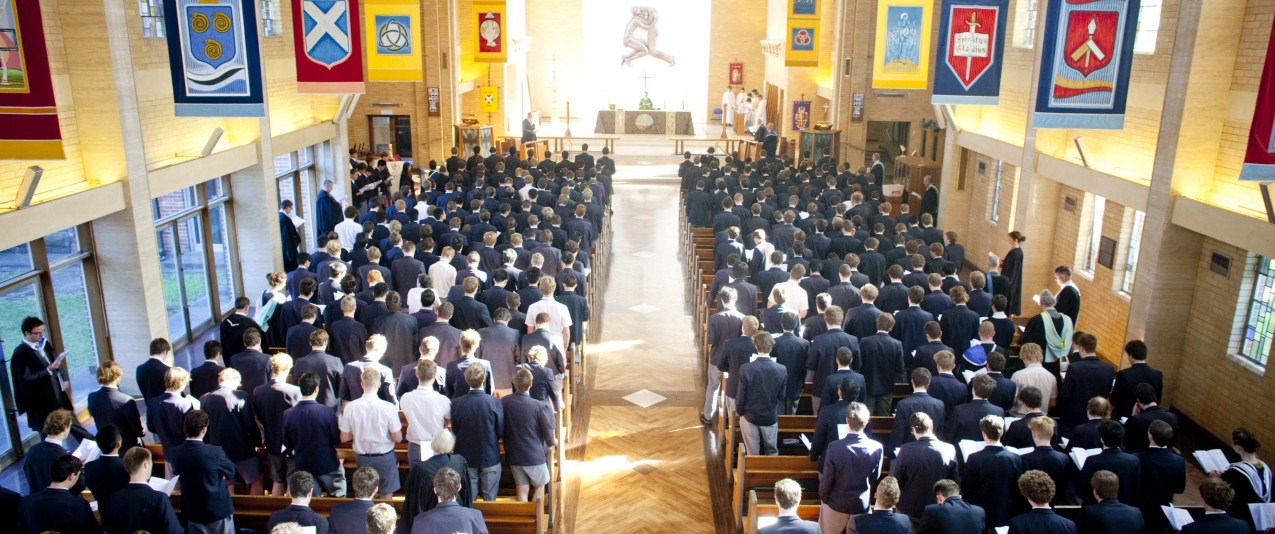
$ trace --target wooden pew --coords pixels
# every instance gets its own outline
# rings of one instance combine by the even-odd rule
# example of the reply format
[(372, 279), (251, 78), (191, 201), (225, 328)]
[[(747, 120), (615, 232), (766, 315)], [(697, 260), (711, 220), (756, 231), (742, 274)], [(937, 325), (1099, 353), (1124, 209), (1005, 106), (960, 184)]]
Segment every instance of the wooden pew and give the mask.
[[(760, 503), (756, 490), (749, 490), (748, 505), (745, 520), (746, 525), (745, 534), (754, 534), (761, 528), (760, 521), (764, 519), (778, 519), (779, 511), (778, 505), (771, 499)], [(797, 516), (802, 519), (812, 521), (817, 521), (820, 513), (820, 506), (817, 500), (813, 501), (805, 501), (797, 507)]]
[(741, 444), (739, 450), (739, 460), (732, 495), (732, 507), (737, 529), (743, 529), (743, 517), (746, 511), (748, 491), (759, 489), (771, 489), (778, 480), (790, 478), (799, 483), (805, 492), (818, 493), (818, 478), (817, 465), (804, 456), (763, 456), (745, 455)]
[[(491, 502), (475, 501), (472, 507), (483, 513), (484, 520), (491, 534), (539, 534), (545, 532), (547, 522), (540, 501), (520, 502), (509, 499), (499, 499)], [(249, 528), (265, 533), (270, 514), (285, 508), (292, 502), (286, 497), (234, 495), (232, 499), (236, 529)], [(351, 500), (334, 498), (313, 498), (310, 505), (315, 512), (325, 517), (329, 515), (333, 506)], [(393, 505), (401, 516), (405, 505), (403, 499), (383, 500), (376, 501)], [(170, 499), (180, 516), (181, 504), (181, 493), (175, 493)]]

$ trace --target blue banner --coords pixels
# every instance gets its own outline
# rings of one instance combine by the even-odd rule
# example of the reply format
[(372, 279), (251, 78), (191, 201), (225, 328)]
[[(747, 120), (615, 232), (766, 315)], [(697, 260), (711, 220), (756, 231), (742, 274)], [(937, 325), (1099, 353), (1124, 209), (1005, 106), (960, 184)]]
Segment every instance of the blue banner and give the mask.
[(1038, 128), (1123, 130), (1124, 118), (1140, 3), (1135, 0), (1063, 0), (1050, 2), (1047, 15), (1037, 100), (1035, 105), (1034, 126)]
[(932, 104), (998, 105), (1003, 61), (1006, 23), (1009, 17), (1007, 0), (944, 0), (941, 8), (938, 52)]
[(176, 117), (246, 117), (259, 118), (265, 116), (262, 75), (255, 8), (253, 0), (164, 0), (165, 19), (169, 22), (168, 44)]

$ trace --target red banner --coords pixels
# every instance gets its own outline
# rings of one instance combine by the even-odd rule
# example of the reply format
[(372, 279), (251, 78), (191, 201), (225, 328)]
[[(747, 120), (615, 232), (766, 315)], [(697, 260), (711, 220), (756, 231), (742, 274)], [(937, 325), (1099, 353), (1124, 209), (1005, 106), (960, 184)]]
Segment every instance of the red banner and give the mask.
[(365, 92), (362, 40), (360, 29), (359, 4), (358, 0), (292, 0), (292, 12), (298, 89), (299, 93), (356, 93), (361, 94)]
[(1239, 179), (1243, 181), (1275, 182), (1275, 27), (1273, 27), (1270, 39), (1250, 130), (1245, 159)]
[(62, 145), (55, 97), (50, 74), (50, 61), (44, 39), (39, 0), (0, 0), (0, 60), (0, 115), (0, 159), (43, 160), (65, 158)]

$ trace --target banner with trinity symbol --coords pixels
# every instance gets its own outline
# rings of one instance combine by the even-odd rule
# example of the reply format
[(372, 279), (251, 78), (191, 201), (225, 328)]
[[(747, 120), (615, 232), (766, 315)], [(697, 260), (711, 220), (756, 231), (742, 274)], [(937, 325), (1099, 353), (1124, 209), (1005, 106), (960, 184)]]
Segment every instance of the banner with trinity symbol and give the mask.
[(473, 4), (473, 19), (475, 23), (476, 46), (473, 60), (476, 62), (503, 63), (507, 61), (506, 23), (506, 2), (502, 0), (475, 0)]
[(1037, 100), (1035, 106), (1034, 127), (1039, 128), (1082, 129), (1123, 129), (1123, 124), (1140, 2), (1131, 0), (1063, 0), (1049, 3), (1047, 15)]
[(924, 89), (928, 86), (930, 41), (932, 32), (933, 0), (881, 0), (878, 4), (873, 65), (872, 88), (913, 89)]
[(298, 93), (355, 93), (360, 94), (365, 92), (361, 35), (359, 24), (359, 2), (355, 0), (292, 0), (292, 14)]
[(816, 19), (798, 19), (788, 18), (787, 23), (786, 34), (785, 67), (815, 67), (819, 66), (818, 40), (820, 20)]
[(420, 17), (420, 4), (418, 0), (368, 0), (364, 5), (365, 34), (367, 57), (367, 81), (423, 81)]
[(164, 0), (165, 18), (170, 25), (167, 38), (176, 117), (265, 117), (265, 109), (262, 88), (262, 75), (255, 5), (254, 0)]
[(40, 4), (37, 0), (0, 0), (0, 125), (0, 159), (42, 160), (65, 159), (54, 92), (50, 71), (50, 61), (45, 44)]
[(1008, 0), (944, 0), (941, 9), (938, 51), (932, 104), (998, 105), (1004, 47), (1005, 29), (1008, 16)]
[(1275, 27), (1273, 27), (1268, 47), (1249, 135), (1246, 154), (1239, 179), (1243, 181), (1275, 182)]

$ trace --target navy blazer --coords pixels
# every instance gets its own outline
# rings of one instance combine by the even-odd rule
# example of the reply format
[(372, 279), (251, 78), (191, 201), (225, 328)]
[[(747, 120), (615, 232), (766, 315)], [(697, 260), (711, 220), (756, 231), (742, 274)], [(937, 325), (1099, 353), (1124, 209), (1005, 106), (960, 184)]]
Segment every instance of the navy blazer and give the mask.
[(1007, 525), (1014, 512), (1026, 509), (1027, 504), (1017, 487), (1018, 478), (1024, 473), (1020, 456), (997, 445), (989, 445), (982, 450), (971, 454), (966, 460), (962, 470), (962, 484), (964, 496), (971, 503), (982, 507), (986, 512), (988, 525), (994, 527)]
[(243, 391), (230, 389), (224, 386), (202, 396), (200, 403), (209, 416), (208, 434), (204, 437), (208, 444), (220, 447), (232, 461), (237, 462), (256, 457), (256, 450), (261, 444), (261, 438), (248, 401), (248, 394)]
[(942, 329), (942, 338), (943, 343), (959, 350), (958, 356), (970, 347), (970, 342), (978, 339), (978, 331), (980, 324), (979, 314), (964, 305), (955, 305), (942, 313), (938, 320)]
[(940, 351), (948, 351), (956, 354), (952, 348), (939, 341), (934, 341), (918, 346), (913, 354), (913, 362), (907, 369), (908, 373), (917, 368), (925, 368), (930, 371), (931, 375), (937, 375), (937, 366), (933, 357)]
[(807, 360), (807, 370), (814, 372), (811, 384), (824, 384), (828, 375), (832, 374), (837, 368), (835, 356), (838, 349), (842, 347), (849, 347), (855, 356), (852, 368), (857, 370), (861, 368), (862, 359), (858, 339), (847, 333), (838, 326), (833, 326), (829, 331), (814, 338), (811, 343)]
[(285, 338), (285, 347), (286, 351), (294, 360), (303, 357), (311, 351), (309, 339), (311, 334), (320, 329), (311, 323), (300, 322), (288, 329)]
[[(790, 332), (779, 335), (774, 338), (775, 343), (771, 353), (778, 363), (784, 366), (787, 372), (785, 387), (785, 397), (789, 400), (795, 400), (800, 397), (807, 372), (807, 361), (809, 352), (810, 342)], [(740, 331), (736, 329), (736, 336)], [(822, 325), (822, 317), (819, 321)], [(831, 402), (826, 400), (822, 402)]]
[(1075, 523), (1068, 519), (1058, 515), (1051, 509), (1044, 508), (1034, 508), (1013, 518), (1009, 524), (1009, 534), (1077, 534), (1077, 529)]
[(1093, 356), (1080, 359), (1070, 365), (1058, 393), (1058, 411), (1061, 422), (1069, 426), (1079, 425), (1087, 420), (1087, 405), (1089, 400), (1096, 396), (1106, 397), (1110, 394), (1112, 383), (1115, 378), (1115, 369), (1112, 365)]
[(891, 455), (896, 447), (913, 442), (915, 438), (911, 431), (910, 418), (914, 413), (923, 412), (930, 416), (935, 429), (943, 429), (946, 419), (944, 405), (942, 401), (933, 397), (926, 391), (915, 391), (912, 395), (897, 402), (895, 408), (895, 416), (888, 448)]
[(454, 309), (450, 324), (461, 331), (469, 329), (478, 330), (491, 326), (492, 320), (487, 307), (470, 296), (463, 296), (452, 303)]
[(233, 516), (233, 507), (230, 496), (227, 490), (226, 481), (233, 481), (235, 476), (235, 465), (225, 454), (220, 447), (206, 444), (202, 441), (190, 439), (173, 447), (164, 455), (175, 476), (181, 476), (183, 517), (188, 521), (199, 523), (211, 523)]
[[(910, 361), (914, 358), (913, 351), (928, 342), (924, 332), (924, 325), (928, 322), (933, 320), (933, 315), (925, 311), (918, 306), (908, 306), (895, 313), (895, 325), (890, 334), (902, 343), (906, 358)], [(915, 366), (908, 365), (909, 369)]]
[(269, 383), (270, 377), (269, 356), (258, 350), (249, 349), (234, 355), (228, 360), (230, 366), (238, 371), (242, 376), (241, 389), (247, 392), (253, 392), (256, 387)]
[(944, 439), (953, 444), (965, 439), (979, 441), (983, 440), (979, 422), (982, 418), (989, 415), (1004, 417), (1006, 411), (984, 399), (976, 399), (956, 407), (946, 421), (945, 431), (943, 435)]
[(21, 500), (18, 514), (19, 534), (35, 534), (47, 531), (70, 533), (86, 533), (100, 531), (100, 527), (87, 501), (80, 497), (78, 493), (72, 493), (65, 489), (46, 488), (38, 492), (34, 492)]
[(456, 452), (465, 458), (469, 466), (479, 469), (498, 465), (501, 459), (498, 443), (504, 432), (504, 411), (501, 402), (494, 397), (480, 390), (470, 390), (467, 394), (453, 398), (451, 418), (452, 428), (457, 437)]
[[(1004, 445), (1017, 448), (1030, 447), (1034, 447), (1034, 442), (1029, 425), (1032, 419), (1045, 416), (1042, 412), (1037, 411), (1029, 413), (1011, 423), (1004, 433), (1001, 440)], [(1055, 447), (1060, 447), (1061, 442), (1059, 432), (1059, 426), (1055, 424), (1054, 433), (1050, 443)]]
[[(56, 459), (63, 455), (71, 453), (62, 446), (43, 440), (36, 443), (27, 450), (22, 470), (28, 481), (29, 494), (33, 494), (47, 488), (51, 482), (51, 474), (50, 469)], [(77, 495), (85, 488), (83, 477), (72, 489)]]
[(93, 495), (95, 501), (99, 501), (99, 509), (109, 503), (115, 493), (129, 484), (129, 475), (124, 468), (121, 456), (102, 456), (84, 465), (82, 477), (86, 485)]
[(365, 351), (365, 343), (368, 337), (367, 329), (364, 325), (353, 318), (342, 317), (331, 322), (327, 328), (330, 335), (329, 352), (346, 363), (354, 361), (362, 357)]
[(417, 515), (413, 520), (411, 534), (453, 534), (457, 532), (468, 532), (476, 534), (489, 532), (483, 518), (481, 512), (475, 509), (460, 506), (455, 501), (439, 502), (435, 508)]
[(1112, 418), (1118, 420), (1122, 417), (1131, 417), (1136, 400), (1133, 395), (1133, 388), (1140, 383), (1148, 383), (1155, 389), (1157, 402), (1162, 399), (1163, 387), (1163, 373), (1144, 363), (1135, 362), (1132, 366), (1117, 373), (1115, 382), (1110, 399), (1112, 406)]
[(893, 395), (895, 380), (905, 372), (904, 355), (901, 343), (884, 332), (878, 333), (862, 338), (861, 342), (862, 352), (858, 354), (862, 360), (860, 369), (865, 379), (867, 387), (866, 393), (868, 397), (876, 397)]
[(110, 504), (99, 506), (104, 528), (110, 534), (131, 534), (139, 530), (157, 534), (181, 534), (185, 532), (177, 518), (168, 496), (143, 483), (129, 483), (115, 494), (116, 499)]
[(873, 509), (870, 513), (866, 513), (855, 516), (852, 520), (857, 532), (867, 534), (909, 534), (911, 530), (911, 522), (907, 515), (897, 514), (892, 510)]
[(934, 374), (928, 389), (931, 396), (942, 401), (945, 406), (945, 415), (950, 417), (956, 407), (970, 401), (971, 395), (968, 387), (959, 380), (954, 374), (946, 373)]
[(892, 282), (879, 288), (879, 295), (875, 303), (884, 313), (895, 313), (909, 307), (908, 292), (908, 287), (900, 282)]
[[(818, 389), (821, 393), (820, 397), (821, 401), (821, 406), (836, 403), (839, 398), (839, 387), (844, 378), (849, 378), (857, 386), (858, 394), (852, 399), (847, 399), (848, 401), (859, 402), (866, 402), (867, 394), (866, 382), (862, 374), (857, 373), (850, 369), (841, 369), (828, 376), (822, 388)], [(800, 386), (798, 386), (797, 395), (793, 395), (790, 391), (788, 396), (791, 398), (800, 397)]]
[(140, 414), (135, 401), (132, 397), (121, 392), (116, 388), (104, 386), (98, 390), (88, 394), (87, 405), (89, 412), (98, 428), (108, 425), (115, 425), (121, 434), (121, 455), (130, 448), (138, 445), (144, 433), (141, 422)]
[(1007, 412), (1012, 409), (1017, 392), (1017, 384), (1010, 379), (1006, 377), (1000, 372), (994, 372), (990, 371), (986, 374), (996, 380), (996, 388), (988, 400), (993, 404), (1001, 408)]
[(843, 308), (843, 310), (848, 310), (856, 308), (862, 304), (861, 294), (859, 289), (852, 282), (846, 281), (831, 285), (828, 290), (832, 304)]
[(504, 441), (506, 458), (511, 466), (534, 466), (546, 463), (546, 449), (556, 444), (555, 432), (556, 427), (548, 404), (534, 399), (525, 393), (514, 393), (500, 399), (504, 415)]
[(811, 461), (819, 461), (818, 470), (822, 473), (824, 465), (824, 452), (829, 444), (839, 439), (838, 425), (845, 424), (848, 408), (852, 401), (848, 400), (840, 400), (834, 403), (822, 404), (817, 417), (815, 434), (812, 440), (809, 454)]
[(795, 516), (780, 516), (774, 524), (758, 530), (756, 534), (820, 534), (820, 529), (819, 524), (813, 521), (805, 520)]
[(1136, 505), (1135, 498), (1140, 492), (1141, 474), (1140, 462), (1137, 457), (1122, 450), (1118, 447), (1105, 448), (1101, 453), (1088, 458), (1075, 482), (1075, 492), (1082, 500), (1083, 506), (1096, 503), (1090, 483), (1093, 474), (1100, 470), (1112, 471), (1119, 479), (1119, 501), (1125, 504)]
[(267, 526), (267, 530), (273, 530), (277, 524), (293, 522), (303, 527), (315, 527), (316, 534), (329, 532), (329, 520), (318, 514), (308, 506), (304, 506), (292, 504), (286, 508), (272, 513), (269, 517)]
[[(1178, 415), (1163, 409), (1159, 405), (1149, 407), (1137, 415), (1130, 417), (1125, 423), (1124, 449), (1128, 452), (1136, 454), (1147, 450), (1150, 445), (1148, 431), (1151, 424), (1157, 420), (1163, 421), (1172, 427), (1175, 439), (1179, 432)], [(1175, 445), (1176, 439), (1164, 445), (1171, 447)]]
[[(293, 384), (298, 383), (300, 377), (307, 373), (315, 373), (319, 378), (319, 387), (316, 402), (338, 410), (340, 406), (339, 392), (343, 374), (344, 366), (340, 359), (321, 350), (311, 350), (296, 360), (290, 374)], [(254, 405), (258, 399), (253, 398)]]
[(1072, 463), (1068, 456), (1050, 446), (1039, 446), (1021, 457), (1022, 464), (1024, 472), (1032, 470), (1039, 470), (1049, 475), (1054, 482), (1056, 487), (1054, 503), (1071, 504), (1071, 498), (1066, 490), (1068, 478), (1072, 470)]
[(263, 429), (263, 440), (268, 453), (278, 456), (283, 455), (283, 420), (284, 412), (298, 403), (301, 397), (299, 388), (282, 381), (277, 381), (266, 385), (260, 386), (254, 391), (254, 400), (252, 406), (254, 417)]
[(724, 394), (731, 399), (736, 399), (740, 375), (740, 368), (747, 363), (755, 352), (755, 347), (751, 337), (742, 335), (723, 344), (725, 353), (722, 362), (718, 365), (719, 370), (728, 373), (726, 377)]
[(845, 311), (845, 318), (842, 326), (845, 331), (861, 340), (873, 335), (877, 332), (877, 317), (883, 313), (873, 302), (865, 302), (858, 307)]
[[(367, 511), (375, 504), (372, 500), (354, 499), (354, 500), (340, 503), (333, 506), (328, 518), (330, 534), (366, 534), (366, 523)], [(320, 531), (315, 534), (322, 534)]]
[(226, 369), (219, 360), (207, 360), (190, 371), (190, 376), (189, 391), (191, 396), (195, 398), (200, 398), (205, 394), (218, 388), (220, 371)]
[(1076, 448), (1086, 449), (1097, 448), (1102, 448), (1102, 444), (1097, 429), (1099, 424), (1103, 419), (1099, 418), (1097, 419), (1090, 419), (1079, 425), (1072, 427), (1071, 432), (1066, 450), (1069, 451)]
[(861, 434), (852, 432), (844, 438), (833, 442), (828, 446), (824, 455), (824, 463), (829, 469), (823, 470), (819, 482), (819, 496), (822, 503), (835, 511), (845, 514), (859, 514), (868, 511), (871, 484), (879, 478), (883, 460), (883, 450), (881, 444)]
[(1082, 508), (1076, 522), (1078, 530), (1085, 533), (1104, 534), (1125, 534), (1143, 532), (1145, 524), (1140, 510), (1120, 502), (1116, 499), (1108, 499)]
[(293, 459), (296, 470), (304, 470), (316, 476), (332, 473), (341, 468), (337, 456), (336, 447), (339, 442), (339, 432), (336, 412), (328, 407), (307, 399), (283, 412), (282, 419), (284, 455)]
[(161, 395), (165, 392), (164, 381), (164, 376), (170, 366), (156, 358), (151, 357), (137, 367), (135, 379), (143, 397), (147, 401), (154, 397)]
[(785, 396), (784, 388), (787, 377), (787, 370), (767, 355), (741, 366), (739, 386), (737, 393), (737, 409), (739, 414), (753, 425), (760, 426), (776, 425), (779, 408)]
[(902, 445), (896, 458), (891, 464), (889, 474), (898, 480), (901, 491), (897, 509), (913, 518), (919, 518), (927, 505), (936, 503), (933, 484), (942, 479), (948, 479), (960, 482), (957, 460), (957, 452), (955, 448), (932, 437), (925, 438)]
[(169, 392), (166, 392), (147, 401), (147, 428), (158, 436), (160, 442), (164, 448), (172, 447), (186, 441), (184, 430), (184, 417), (187, 412), (198, 408), (198, 401), (191, 397)]
[(1252, 531), (1247, 523), (1224, 513), (1206, 513), (1201, 518), (1186, 526), (1181, 530), (1181, 534), (1248, 534)]
[(1141, 477), (1141, 486), (1142, 490), (1139, 495), (1139, 502), (1145, 505), (1154, 506), (1157, 511), (1159, 506), (1171, 503), (1174, 495), (1185, 491), (1186, 481), (1186, 469), (1184, 459), (1167, 448), (1161, 447), (1154, 447), (1142, 452), (1135, 454), (1139, 462)]
[(981, 507), (969, 503), (957, 495), (945, 499), (944, 504), (932, 504), (925, 507), (917, 529), (917, 534), (985, 534), (986, 526), (986, 517), (985, 512)]

